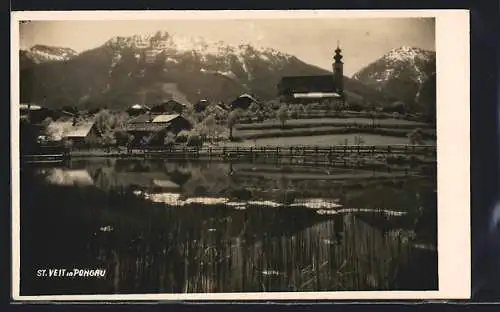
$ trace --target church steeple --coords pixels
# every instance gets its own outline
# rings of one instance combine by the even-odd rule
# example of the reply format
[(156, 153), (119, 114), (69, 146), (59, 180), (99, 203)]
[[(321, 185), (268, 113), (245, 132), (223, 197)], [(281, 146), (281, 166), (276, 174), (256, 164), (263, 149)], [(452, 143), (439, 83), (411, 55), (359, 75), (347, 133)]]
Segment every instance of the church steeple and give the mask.
[(335, 51), (334, 59), (334, 63), (332, 65), (333, 69), (334, 87), (335, 92), (336, 92), (341, 95), (343, 94), (343, 64), (342, 60), (343, 56), (341, 54), (342, 50), (340, 49), (340, 45), (338, 40), (337, 42), (337, 47)]

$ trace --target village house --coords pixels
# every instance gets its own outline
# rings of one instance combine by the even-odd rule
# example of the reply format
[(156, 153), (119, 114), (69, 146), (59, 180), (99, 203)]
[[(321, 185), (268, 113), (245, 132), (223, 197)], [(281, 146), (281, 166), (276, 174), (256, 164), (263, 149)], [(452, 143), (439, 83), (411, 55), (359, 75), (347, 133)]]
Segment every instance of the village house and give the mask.
[(188, 130), (192, 129), (192, 124), (185, 118), (178, 114), (160, 115), (144, 114), (129, 120), (125, 126), (125, 131), (134, 136), (134, 140), (132, 141), (132, 145), (141, 145), (145, 144), (150, 145), (162, 145), (165, 137), (169, 132), (176, 134), (183, 130)]
[(333, 74), (309, 76), (290, 76), (282, 78), (278, 85), (278, 96), (285, 102), (291, 104), (304, 104), (315, 103), (322, 104), (325, 108), (333, 106), (338, 107), (344, 107), (346, 102), (344, 90), (343, 64), (342, 60), (341, 49), (337, 46), (334, 57), (334, 63), (332, 64)]
[(180, 114), (184, 112), (187, 108), (187, 104), (177, 100), (171, 99), (169, 100), (156, 105), (152, 106), (150, 112), (153, 114)]
[(128, 108), (126, 111), (129, 116), (137, 116), (145, 113), (149, 111), (150, 109), (149, 107), (145, 105), (135, 104)]
[(47, 130), (48, 139), (52, 141), (59, 141), (65, 139), (71, 142), (72, 146), (86, 146), (102, 137), (102, 135), (98, 129), (94, 121), (55, 121), (48, 125)]
[(56, 111), (42, 106), (29, 103), (23, 103), (19, 105), (20, 119), (29, 119), (30, 123), (37, 124), (41, 123), (47, 118), (57, 119), (58, 115)]
[(213, 113), (217, 115), (226, 113), (227, 109), (222, 102), (216, 103), (204, 99), (199, 101), (194, 105), (194, 111), (198, 113), (204, 112), (206, 111), (210, 113)]
[(211, 103), (207, 100), (205, 99), (203, 99), (194, 104), (194, 111), (198, 113), (200, 113), (204, 111), (209, 107)]
[(254, 103), (258, 103), (258, 102), (252, 95), (248, 94), (242, 94), (237, 98), (233, 101), (231, 103), (231, 108), (232, 110), (237, 109), (241, 109), (246, 110)]

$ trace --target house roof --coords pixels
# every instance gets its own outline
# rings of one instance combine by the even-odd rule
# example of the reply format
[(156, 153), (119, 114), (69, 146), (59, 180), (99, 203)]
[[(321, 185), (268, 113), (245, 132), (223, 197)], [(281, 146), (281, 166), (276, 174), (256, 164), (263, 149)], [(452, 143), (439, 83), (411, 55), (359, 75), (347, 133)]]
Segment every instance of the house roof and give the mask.
[(184, 106), (184, 107), (189, 106), (192, 104), (185, 98), (179, 95), (175, 95), (174, 93), (170, 99), (162, 101), (159, 103), (151, 105), (149, 105), (152, 109), (166, 105), (170, 104), (170, 105), (174, 104), (178, 104)]
[(54, 121), (49, 126), (56, 139), (61, 139), (65, 137), (71, 138), (80, 137), (86, 137), (92, 128), (95, 122), (91, 121), (79, 122), (74, 126), (72, 121)]
[(161, 130), (169, 126), (169, 123), (159, 123), (145, 122), (143, 123), (129, 123), (125, 125), (125, 131), (133, 131), (152, 132), (156, 132)]
[(156, 186), (166, 188), (178, 188), (181, 187), (177, 184), (169, 180), (161, 179), (153, 179), (153, 184)]
[(159, 115), (155, 117), (154, 118), (151, 122), (156, 123), (166, 123), (171, 121), (180, 116), (179, 114), (170, 114), (166, 115)]
[(129, 109), (138, 110), (149, 110), (149, 107), (145, 105), (135, 104), (136, 105), (132, 105)]
[(214, 105), (214, 107), (220, 110), (224, 111), (228, 110), (226, 108), (218, 104)]
[(296, 98), (330, 98), (334, 97), (334, 98), (338, 97), (342, 97), (337, 93), (333, 92), (309, 92), (307, 93), (293, 93), (293, 97)]
[(153, 119), (152, 118), (149, 114), (144, 114), (137, 116), (133, 118), (129, 119), (127, 123), (142, 123), (149, 122)]
[(21, 103), (19, 106), (20, 110), (28, 110), (28, 108), (31, 110), (38, 110), (42, 109), (42, 107), (38, 105), (31, 104), (31, 105), (25, 103)]
[(69, 132), (64, 136), (67, 137), (86, 137), (94, 125), (94, 124), (93, 120), (92, 122), (87, 122), (81, 123), (71, 127)]
[(246, 93), (241, 95), (237, 98), (239, 99), (243, 98), (247, 98), (253, 101), (257, 102), (257, 101), (252, 95), (248, 94), (247, 95)]

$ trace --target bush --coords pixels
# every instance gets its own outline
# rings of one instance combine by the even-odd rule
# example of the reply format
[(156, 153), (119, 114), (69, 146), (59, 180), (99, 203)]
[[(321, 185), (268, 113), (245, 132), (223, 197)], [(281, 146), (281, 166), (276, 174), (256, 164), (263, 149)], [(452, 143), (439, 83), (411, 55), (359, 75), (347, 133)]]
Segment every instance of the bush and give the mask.
[(190, 132), (185, 130), (183, 130), (178, 133), (176, 138), (176, 142), (181, 143), (185, 143), (187, 142), (190, 135)]
[(200, 147), (203, 145), (203, 140), (201, 136), (199, 134), (195, 133), (191, 133), (187, 139), (187, 146)]

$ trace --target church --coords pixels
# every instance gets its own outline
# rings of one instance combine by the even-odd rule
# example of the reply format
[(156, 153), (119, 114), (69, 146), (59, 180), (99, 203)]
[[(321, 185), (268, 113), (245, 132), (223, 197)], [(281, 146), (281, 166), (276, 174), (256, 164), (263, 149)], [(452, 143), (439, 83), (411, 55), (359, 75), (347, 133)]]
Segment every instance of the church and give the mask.
[(302, 104), (317, 103), (323, 106), (333, 107), (344, 107), (346, 101), (344, 89), (343, 64), (341, 50), (338, 44), (333, 57), (334, 61), (332, 65), (333, 73), (326, 75), (304, 76), (294, 76), (282, 77), (278, 85), (278, 94), (282, 101), (291, 104)]

